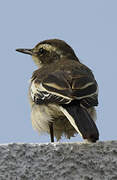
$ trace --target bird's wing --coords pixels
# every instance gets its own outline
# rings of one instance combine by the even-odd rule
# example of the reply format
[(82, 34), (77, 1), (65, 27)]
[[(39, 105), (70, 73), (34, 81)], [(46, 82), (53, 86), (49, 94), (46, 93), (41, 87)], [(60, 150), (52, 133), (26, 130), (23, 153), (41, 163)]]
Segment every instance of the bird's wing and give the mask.
[(31, 95), (34, 102), (38, 104), (46, 104), (50, 103), (63, 104), (71, 102), (72, 98), (72, 91), (71, 87), (69, 83), (66, 79), (63, 72), (62, 71), (58, 71), (60, 72), (51, 73), (45, 78), (43, 80), (39, 80), (38, 77), (34, 77), (36, 78), (32, 80), (31, 89)]
[(76, 73), (75, 74), (62, 71), (59, 70), (49, 74), (45, 77), (42, 81), (37, 78), (33, 79), (31, 87), (31, 95), (34, 102), (38, 104), (55, 103), (60, 105), (61, 110), (68, 119), (72, 125), (76, 130), (78, 132), (82, 135), (84, 139), (88, 139), (94, 142), (98, 139), (99, 134), (96, 126), (86, 109), (87, 108), (97, 105), (97, 84), (91, 72), (88, 73), (88, 74), (80, 72)]
[[(76, 100), (74, 99), (80, 100), (81, 104), (86, 107), (88, 108), (94, 106), (96, 106), (98, 103), (97, 97), (98, 91), (98, 87), (96, 82), (91, 72), (90, 71), (87, 76), (86, 72), (85, 74), (80, 74), (80, 72), (74, 74), (72, 73), (61, 71), (60, 70), (52, 73), (51, 73), (40, 82), (38, 80), (34, 81), (35, 87), (37, 86), (37, 90), (42, 94), (43, 98), (42, 100), (44, 100), (47, 102), (48, 98), (50, 100), (48, 101), (54, 102), (60, 104), (64, 104), (65, 100), (67, 102), (71, 102), (71, 100)], [(60, 99), (60, 103), (59, 101)]]

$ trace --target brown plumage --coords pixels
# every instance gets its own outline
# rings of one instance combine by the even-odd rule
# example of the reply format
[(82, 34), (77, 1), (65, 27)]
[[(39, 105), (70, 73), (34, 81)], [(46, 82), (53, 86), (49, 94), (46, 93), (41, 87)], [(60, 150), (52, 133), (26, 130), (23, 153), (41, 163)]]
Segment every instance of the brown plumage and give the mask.
[(97, 83), (92, 72), (88, 67), (81, 63), (70, 46), (63, 41), (55, 39), (53, 40), (49, 40), (43, 41), (38, 44), (32, 49), (17, 49), (17, 51), (32, 55), (33, 58), (39, 69), (34, 72), (31, 79), (31, 84), (29, 90), (29, 95), (31, 106), (31, 115), (33, 127), (39, 132), (45, 132), (50, 133), (51, 137), (51, 141), (54, 141), (54, 136), (59, 140), (63, 134), (68, 138), (73, 137), (76, 133), (80, 133), (81, 136), (89, 141), (94, 142), (99, 139), (99, 133), (94, 121), (95, 115), (96, 114), (94, 106), (98, 106), (98, 88)]

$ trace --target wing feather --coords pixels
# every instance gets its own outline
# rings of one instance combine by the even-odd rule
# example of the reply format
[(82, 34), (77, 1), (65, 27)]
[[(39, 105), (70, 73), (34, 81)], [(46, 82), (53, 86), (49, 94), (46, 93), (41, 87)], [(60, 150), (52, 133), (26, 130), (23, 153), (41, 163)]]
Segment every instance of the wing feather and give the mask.
[[(43, 103), (47, 102), (60, 103), (62, 104), (67, 103), (72, 101), (70, 100), (74, 100), (76, 99), (82, 101), (82, 105), (86, 106), (87, 107), (91, 107), (95, 105), (97, 105), (97, 101), (98, 87), (93, 75), (92, 76), (92, 72), (89, 73), (89, 70), (87, 75), (86, 77), (86, 73), (84, 74), (81, 72), (79, 70), (77, 74), (75, 71), (75, 75), (71, 72), (73, 71), (67, 71), (60, 70), (50, 73), (41, 80), (38, 79), (38, 76), (34, 76), (36, 77), (32, 79), (31, 91), (33, 101), (35, 95), (36, 97), (35, 99), (40, 99), (42, 96)], [(40, 102), (37, 100), (36, 100), (36, 102)], [(40, 94), (41, 92), (41, 96)], [(47, 95), (48, 93), (48, 97)]]
[[(36, 104), (47, 104), (51, 103), (57, 104), (61, 105), (59, 106), (64, 115), (68, 118), (69, 121), (76, 130), (78, 132), (85, 138), (90, 140), (94, 143), (98, 138), (99, 134), (96, 126), (86, 109), (90, 108), (94, 106), (98, 105), (98, 86), (92, 73), (89, 69), (85, 66), (80, 65), (80, 69), (78, 65), (74, 72), (75, 67), (66, 69), (53, 70), (52, 72), (47, 71), (47, 75), (43, 73), (41, 74), (40, 75), (40, 70), (37, 70), (34, 74), (32, 78), (31, 85), (31, 96), (33, 100)], [(76, 106), (78, 105), (73, 102), (78, 102), (79, 106)], [(73, 109), (74, 106), (74, 111)]]

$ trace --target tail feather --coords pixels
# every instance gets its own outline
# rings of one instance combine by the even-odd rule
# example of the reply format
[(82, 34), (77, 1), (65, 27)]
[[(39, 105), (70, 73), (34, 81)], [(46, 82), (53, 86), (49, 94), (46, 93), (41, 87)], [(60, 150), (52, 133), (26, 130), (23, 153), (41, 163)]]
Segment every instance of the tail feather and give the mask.
[(76, 101), (74, 101), (68, 104), (62, 105), (62, 109), (61, 109), (62, 111), (67, 117), (70, 122), (74, 127), (80, 134), (83, 138), (88, 140), (92, 142), (96, 142), (99, 138), (99, 133), (95, 123), (86, 109), (80, 106), (80, 104)]

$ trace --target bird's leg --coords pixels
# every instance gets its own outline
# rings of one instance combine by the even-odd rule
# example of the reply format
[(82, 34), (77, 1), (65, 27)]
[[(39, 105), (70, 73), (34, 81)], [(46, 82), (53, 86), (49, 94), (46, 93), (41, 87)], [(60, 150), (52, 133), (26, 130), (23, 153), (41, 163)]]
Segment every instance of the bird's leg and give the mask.
[(49, 126), (50, 130), (50, 134), (51, 142), (54, 142), (54, 135), (53, 126), (53, 122), (50, 122)]

